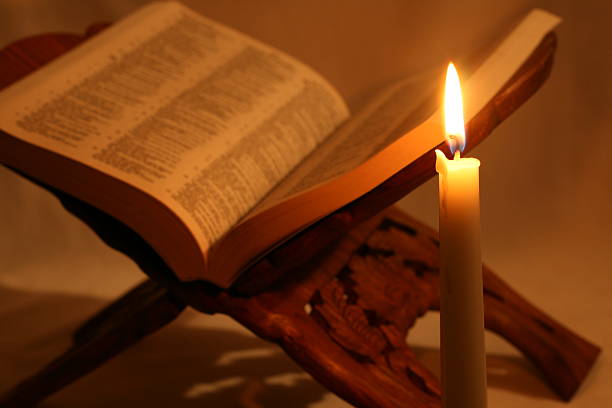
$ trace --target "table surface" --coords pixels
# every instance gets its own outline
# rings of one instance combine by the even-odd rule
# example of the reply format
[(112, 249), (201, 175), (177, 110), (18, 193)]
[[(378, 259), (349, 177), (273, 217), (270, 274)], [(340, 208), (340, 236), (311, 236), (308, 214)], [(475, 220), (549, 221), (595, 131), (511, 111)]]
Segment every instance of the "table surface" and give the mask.
[[(612, 124), (612, 57), (604, 40), (610, 37), (605, 19), (612, 7), (601, 1), (586, 1), (578, 8), (569, 0), (547, 1), (514, 0), (504, 4), (473, 0), (462, 2), (460, 10), (452, 2), (361, 1), (336, 1), (252, 2), (246, 1), (201, 3), (184, 1), (202, 13), (276, 45), (315, 66), (341, 90), (353, 108), (359, 105), (371, 90), (402, 75), (424, 72), (450, 56), (460, 56), (502, 34), (533, 5), (547, 8), (566, 19), (558, 30), (560, 45), (553, 74), (542, 90), (473, 152), (482, 162), (483, 255), (486, 263), (534, 303), (605, 349), (588, 379), (569, 405), (558, 400), (524, 358), (499, 338), (487, 336), (489, 398), (491, 407), (583, 407), (608, 406), (612, 400), (612, 389), (608, 385), (612, 371), (608, 351), (612, 346), (612, 283), (608, 233), (612, 226), (612, 165), (605, 157), (612, 147), (608, 130)], [(78, 323), (143, 277), (134, 265), (102, 244), (88, 229), (71, 217), (48, 194), (0, 168), (0, 389), (6, 388), (45, 363), (68, 345), (70, 332)], [(42, 406), (146, 406), (285, 407), (340, 407), (349, 406), (324, 390), (278, 349), (258, 339), (229, 319), (221, 316), (209, 317), (188, 310), (180, 319), (45, 402)], [(87, 2), (24, 0), (0, 3), (0, 46), (27, 35), (51, 31), (81, 31), (88, 23), (102, 19), (113, 20), (146, 1), (91, 1)], [(432, 313), (421, 320), (411, 334), (410, 342), (429, 369), (439, 373), (438, 316)], [(430, 225), (437, 225), (437, 198), (435, 182), (428, 183), (403, 200), (402, 207)]]

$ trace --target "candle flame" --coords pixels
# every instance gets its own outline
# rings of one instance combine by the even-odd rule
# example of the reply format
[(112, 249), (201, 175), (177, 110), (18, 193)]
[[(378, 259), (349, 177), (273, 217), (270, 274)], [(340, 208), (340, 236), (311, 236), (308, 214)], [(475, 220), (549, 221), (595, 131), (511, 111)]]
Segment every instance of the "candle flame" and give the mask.
[(463, 113), (463, 106), (460, 82), (458, 74), (452, 61), (448, 67), (446, 77), (444, 101), (445, 131), (445, 135), (450, 147), (451, 153), (454, 155), (458, 148), (462, 153), (465, 146), (465, 133)]

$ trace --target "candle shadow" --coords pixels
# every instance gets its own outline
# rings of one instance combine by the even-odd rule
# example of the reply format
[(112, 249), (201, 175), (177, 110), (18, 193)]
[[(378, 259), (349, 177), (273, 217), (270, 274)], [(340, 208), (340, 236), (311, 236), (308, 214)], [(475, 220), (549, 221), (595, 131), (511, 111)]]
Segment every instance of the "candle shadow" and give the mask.
[[(41, 403), (40, 407), (89, 407), (93, 408), (146, 406), (150, 408), (165, 407), (187, 408), (207, 406), (216, 407), (286, 407), (289, 400), (292, 407), (303, 408), (330, 397), (328, 391), (316, 382), (276, 346), (260, 339), (227, 318), (208, 316), (187, 309), (176, 321), (115, 357), (100, 367)], [(82, 321), (109, 302), (85, 296), (28, 292), (0, 287), (0, 394), (38, 370), (69, 347), (72, 332)], [(349, 406), (338, 399), (334, 406)]]
[(540, 399), (561, 400), (549, 387), (546, 383), (544, 378), (536, 368), (525, 358), (521, 356), (515, 356), (500, 354), (487, 354), (487, 376), (488, 386), (495, 388), (504, 389), (511, 392), (521, 393), (539, 398)]
[[(560, 399), (548, 386), (540, 373), (525, 357), (521, 356), (493, 353), (488, 353), (486, 357), (487, 367), (487, 388), (493, 388), (500, 389), (533, 397), (540, 399), (546, 399), (560, 401)], [(429, 347), (413, 346), (411, 347), (419, 361), (436, 376), (440, 378), (440, 366), (441, 359), (439, 349)]]

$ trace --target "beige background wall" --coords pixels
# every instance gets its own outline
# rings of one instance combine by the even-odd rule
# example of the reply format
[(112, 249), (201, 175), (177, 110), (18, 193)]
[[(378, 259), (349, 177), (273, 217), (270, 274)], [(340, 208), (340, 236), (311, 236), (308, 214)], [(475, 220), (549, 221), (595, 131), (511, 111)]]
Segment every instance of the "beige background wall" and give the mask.
[[(610, 350), (612, 346), (612, 261), (609, 235), (612, 228), (612, 163), (607, 159), (612, 149), (612, 56), (609, 24), (612, 8), (607, 1), (535, 0), (489, 1), (410, 1), (392, 0), (192, 1), (184, 2), (204, 14), (275, 45), (318, 68), (344, 94), (352, 107), (357, 107), (374, 90), (395, 79), (411, 75), (417, 80), (440, 69), (448, 58), (461, 59), (504, 34), (523, 14), (536, 5), (561, 15), (565, 20), (558, 30), (559, 48), (553, 74), (543, 89), (472, 153), (482, 161), (483, 254), (486, 263), (536, 304), (605, 349), (603, 355), (569, 407), (605, 407), (612, 402)], [(104, 247), (91, 232), (65, 213), (52, 197), (0, 168), (0, 391), (43, 364), (68, 344), (70, 331), (83, 319), (144, 276), (119, 254)], [(222, 317), (208, 317), (187, 312), (180, 320), (42, 404), (49, 407), (165, 406), (266, 407), (342, 407), (347, 405), (323, 390), (279, 351)], [(23, 36), (52, 31), (81, 32), (91, 21), (112, 21), (146, 1), (0, 0), (0, 47)], [(500, 339), (489, 336), (488, 349), (490, 407), (559, 407), (567, 405), (557, 400), (527, 362)], [(435, 370), (439, 360), (437, 349), (437, 315), (428, 315), (417, 327), (411, 342), (425, 363)], [(431, 226), (437, 226), (437, 200), (435, 180), (421, 187), (402, 202), (402, 206)]]

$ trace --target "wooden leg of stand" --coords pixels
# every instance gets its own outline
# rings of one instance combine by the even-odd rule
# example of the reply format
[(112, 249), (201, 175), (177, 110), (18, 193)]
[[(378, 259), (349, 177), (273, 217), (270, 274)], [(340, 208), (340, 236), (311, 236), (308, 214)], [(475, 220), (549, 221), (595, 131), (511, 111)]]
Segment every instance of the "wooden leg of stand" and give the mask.
[(120, 320), (135, 313), (143, 312), (147, 313), (152, 312), (145, 317), (152, 319), (151, 325), (155, 326), (158, 318), (161, 317), (158, 312), (162, 312), (166, 310), (163, 306), (168, 306), (168, 310), (172, 311), (172, 304), (179, 308), (180, 302), (171, 299), (166, 288), (151, 280), (146, 280), (129, 291), (85, 322), (74, 332), (73, 339), (75, 344), (83, 343), (103, 333), (113, 329)]
[(34, 406), (38, 402), (88, 373), (125, 349), (174, 320), (184, 308), (184, 304), (173, 297), (162, 287), (151, 281), (147, 281), (132, 290), (91, 319), (75, 333), (74, 343), (72, 347), (42, 370), (19, 384), (0, 397), (0, 406), (6, 408)]
[(594, 345), (565, 327), (528, 302), (499, 278), (485, 268), (484, 274), (485, 326), (503, 337), (524, 353), (542, 372), (545, 378), (553, 390), (562, 398), (568, 402), (573, 396), (588, 373), (600, 352), (600, 348)]

